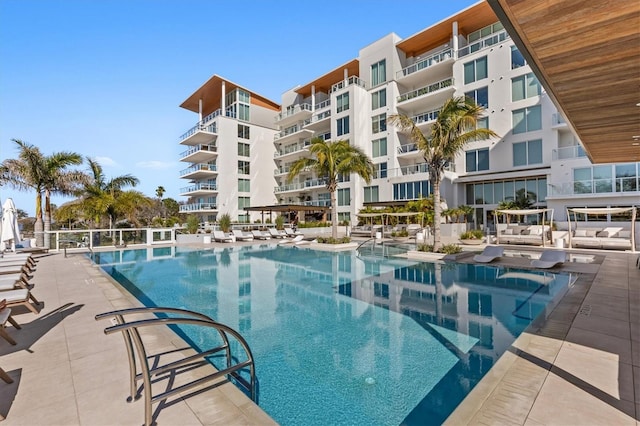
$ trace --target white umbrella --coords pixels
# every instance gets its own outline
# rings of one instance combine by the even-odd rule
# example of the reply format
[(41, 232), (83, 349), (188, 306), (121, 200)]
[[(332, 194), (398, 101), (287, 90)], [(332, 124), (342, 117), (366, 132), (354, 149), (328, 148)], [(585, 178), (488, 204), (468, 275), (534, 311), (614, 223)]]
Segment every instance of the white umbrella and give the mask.
[(8, 198), (2, 206), (2, 213), (1, 240), (8, 249), (9, 245), (11, 241), (11, 248), (15, 253), (15, 246), (20, 240), (18, 223), (17, 210), (12, 199)]

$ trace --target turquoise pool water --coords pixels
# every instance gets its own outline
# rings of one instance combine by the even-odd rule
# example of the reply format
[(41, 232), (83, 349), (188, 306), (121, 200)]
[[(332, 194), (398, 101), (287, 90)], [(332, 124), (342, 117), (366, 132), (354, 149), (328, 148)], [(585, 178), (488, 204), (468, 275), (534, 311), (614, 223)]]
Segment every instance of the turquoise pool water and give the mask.
[[(549, 310), (568, 286), (571, 276), (479, 265), (423, 263), (399, 258), (362, 257), (355, 252), (332, 253), (297, 247), (264, 245), (196, 250), (171, 247), (96, 253), (94, 260), (146, 305), (179, 307), (202, 312), (240, 331), (253, 351), (259, 383), (259, 405), (280, 424), (422, 425), (442, 423), (533, 319)], [(204, 344), (203, 337), (184, 328), (183, 333), (194, 345)]]

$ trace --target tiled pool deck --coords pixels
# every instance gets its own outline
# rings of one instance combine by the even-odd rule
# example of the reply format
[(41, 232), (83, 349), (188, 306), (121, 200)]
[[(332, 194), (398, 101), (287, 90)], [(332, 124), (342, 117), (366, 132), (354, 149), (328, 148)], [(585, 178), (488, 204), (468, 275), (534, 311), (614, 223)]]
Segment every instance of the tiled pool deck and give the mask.
[[(635, 265), (638, 254), (600, 251), (602, 265), (574, 264), (564, 266), (565, 271), (584, 272), (547, 319), (521, 336), (446, 422), (450, 424), (592, 425), (640, 425), (640, 271)], [(52, 254), (40, 257), (34, 277), (34, 294), (45, 304), (38, 316), (26, 310), (15, 309), (15, 318), (22, 326), (22, 330), (7, 329), (19, 344), (13, 347), (0, 338), (0, 365), (15, 381), (11, 384), (0, 382), (0, 415), (6, 425), (140, 425), (144, 418), (144, 403), (140, 401), (129, 404), (125, 401), (128, 391), (128, 368), (125, 348), (120, 335), (104, 335), (105, 322), (94, 321), (95, 314), (140, 304), (81, 254)], [(157, 422), (164, 425), (237, 424), (273, 424), (272, 420), (233, 385), (227, 384), (153, 406)], [(186, 350), (184, 342), (167, 329), (152, 335), (154, 350)], [(502, 261), (515, 266), (525, 265), (525, 259), (514, 258)]]

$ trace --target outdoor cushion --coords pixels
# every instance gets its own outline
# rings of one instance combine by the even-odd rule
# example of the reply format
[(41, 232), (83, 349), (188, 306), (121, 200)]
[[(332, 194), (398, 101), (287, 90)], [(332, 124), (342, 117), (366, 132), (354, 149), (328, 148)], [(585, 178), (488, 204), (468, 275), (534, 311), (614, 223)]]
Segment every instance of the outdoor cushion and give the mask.
[(595, 237), (598, 231), (594, 229), (589, 229), (587, 230), (586, 231), (586, 236), (589, 237)]
[(621, 231), (619, 231), (617, 235), (618, 238), (630, 238), (631, 236), (631, 231), (625, 230)]
[(508, 228), (508, 229), (503, 230), (503, 234), (506, 235), (513, 235), (513, 230), (512, 228)]
[[(597, 233), (596, 236), (600, 238), (606, 238), (610, 236), (608, 231), (604, 230)], [(613, 236), (612, 234), (611, 236)]]
[(575, 230), (574, 235), (576, 237), (586, 237), (587, 235), (587, 230), (583, 229), (577, 229), (579, 230)]

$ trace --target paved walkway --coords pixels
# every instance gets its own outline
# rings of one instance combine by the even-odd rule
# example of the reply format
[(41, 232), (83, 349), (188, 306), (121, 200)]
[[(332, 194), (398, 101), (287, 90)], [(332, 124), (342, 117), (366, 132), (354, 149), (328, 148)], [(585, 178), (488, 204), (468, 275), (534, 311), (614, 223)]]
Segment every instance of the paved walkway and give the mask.
[[(522, 335), (448, 420), (449, 424), (523, 424), (639, 425), (640, 411), (640, 270), (635, 268), (636, 255), (609, 252), (597, 272), (582, 275), (545, 321), (535, 324), (531, 332)], [(7, 417), (2, 425), (137, 425), (144, 422), (144, 402), (125, 403), (128, 390), (128, 369), (125, 349), (120, 335), (104, 336), (105, 323), (93, 320), (96, 314), (116, 309), (137, 306), (138, 302), (80, 254), (68, 255), (52, 254), (40, 258), (33, 280), (35, 284), (34, 294), (45, 304), (38, 317), (26, 310), (16, 309), (15, 317), (23, 326), (22, 330), (7, 329), (19, 344), (13, 347), (0, 338), (0, 365), (14, 380), (13, 384), (0, 383), (0, 416)], [(272, 420), (230, 383), (154, 407), (158, 423), (167, 425), (234, 424), (273, 424)], [(186, 351), (184, 342), (166, 329), (152, 336), (157, 349)]]

